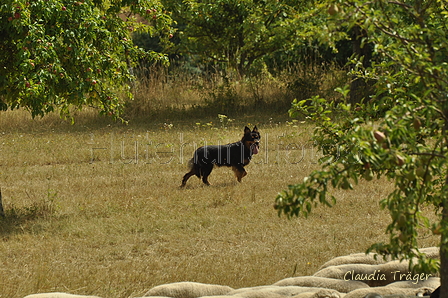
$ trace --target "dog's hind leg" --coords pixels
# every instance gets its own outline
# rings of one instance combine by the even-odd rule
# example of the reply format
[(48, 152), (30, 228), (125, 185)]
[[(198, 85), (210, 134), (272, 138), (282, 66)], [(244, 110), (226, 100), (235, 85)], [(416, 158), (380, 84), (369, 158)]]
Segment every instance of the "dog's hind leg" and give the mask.
[(187, 181), (191, 176), (196, 175), (199, 179), (201, 176), (201, 168), (199, 164), (194, 163), (194, 159), (192, 159), (189, 161), (189, 165), (190, 171), (184, 175), (181, 186), (179, 187), (183, 187), (185, 186)]
[(201, 174), (203, 183), (207, 185), (211, 185), (210, 184), (208, 180), (208, 176), (209, 176), (213, 169), (213, 164), (201, 167)]
[(233, 170), (237, 178), (237, 181), (240, 182), (241, 182), (242, 178), (246, 176), (247, 174), (247, 173), (243, 167), (238, 165), (239, 166), (232, 166), (232, 170)]
[(181, 187), (184, 187), (185, 186), (187, 181), (191, 176), (195, 175), (195, 170), (193, 167), (189, 172), (184, 175), (182, 182)]

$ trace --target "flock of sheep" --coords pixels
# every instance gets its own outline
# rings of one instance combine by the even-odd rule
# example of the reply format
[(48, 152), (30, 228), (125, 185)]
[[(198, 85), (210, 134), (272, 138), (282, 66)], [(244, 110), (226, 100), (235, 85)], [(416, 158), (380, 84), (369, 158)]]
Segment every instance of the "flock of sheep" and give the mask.
[[(304, 276), (287, 278), (277, 282), (272, 285), (235, 289), (227, 286), (206, 284), (193, 282), (181, 282), (166, 284), (154, 287), (147, 292), (143, 297), (198, 298), (287, 298), (360, 298), (378, 298), (382, 296), (396, 295), (413, 296), (425, 296), (431, 294), (440, 284), (440, 278), (423, 273), (418, 274), (409, 272), (409, 262), (386, 261), (381, 258), (376, 259), (373, 254), (358, 253), (335, 258), (327, 262), (312, 276)], [(24, 298), (100, 298), (96, 296), (82, 296), (63, 293), (43, 293), (28, 295)], [(430, 258), (439, 258), (439, 249), (436, 247), (420, 249)]]

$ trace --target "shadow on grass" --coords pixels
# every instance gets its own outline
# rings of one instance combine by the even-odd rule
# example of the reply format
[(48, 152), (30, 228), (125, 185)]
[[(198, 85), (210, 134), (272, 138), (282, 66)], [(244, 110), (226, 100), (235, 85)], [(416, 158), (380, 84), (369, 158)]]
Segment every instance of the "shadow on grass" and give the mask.
[(219, 103), (215, 103), (185, 107), (162, 107), (152, 108), (149, 106), (142, 107), (134, 106), (127, 108), (122, 116), (125, 121), (115, 120), (110, 117), (98, 115), (98, 111), (87, 108), (73, 114), (74, 120), (73, 124), (68, 120), (61, 119), (58, 113), (51, 113), (41, 118), (32, 119), (30, 114), (23, 110), (18, 110), (2, 112), (0, 119), (0, 126), (4, 133), (79, 133), (110, 129), (112, 127), (118, 127), (129, 128), (146, 126), (149, 130), (152, 127), (158, 127), (164, 123), (174, 123), (179, 126), (190, 125), (199, 122), (215, 122), (220, 114), (236, 120), (237, 123), (256, 123), (273, 120), (283, 121), (289, 119), (288, 110), (290, 107), (290, 102), (270, 102), (272, 103), (261, 102), (250, 104), (240, 103), (238, 102), (231, 105), (223, 105)]
[(30, 206), (20, 207), (12, 207), (5, 210), (0, 217), (0, 238), (6, 238), (13, 234), (18, 234), (29, 231), (36, 232), (40, 231), (39, 225), (36, 225), (36, 222), (40, 220), (47, 220), (54, 217), (55, 211), (54, 204), (50, 201), (44, 200)]

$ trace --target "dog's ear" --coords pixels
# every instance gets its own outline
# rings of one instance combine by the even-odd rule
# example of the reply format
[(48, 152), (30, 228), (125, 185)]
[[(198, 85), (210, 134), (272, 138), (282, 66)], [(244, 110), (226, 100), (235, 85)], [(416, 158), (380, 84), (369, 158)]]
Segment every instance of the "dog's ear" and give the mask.
[(254, 126), (253, 131), (253, 132), (258, 133), (258, 130), (256, 126)]
[(251, 132), (251, 130), (246, 126), (244, 130), (244, 134), (247, 134)]

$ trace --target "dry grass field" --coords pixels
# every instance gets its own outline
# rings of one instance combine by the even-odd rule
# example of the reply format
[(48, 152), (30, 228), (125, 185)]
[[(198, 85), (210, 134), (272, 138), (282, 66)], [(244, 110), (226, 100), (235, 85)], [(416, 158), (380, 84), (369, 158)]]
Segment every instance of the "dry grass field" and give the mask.
[[(289, 220), (278, 216), (273, 207), (275, 196), (289, 184), (298, 182), (317, 166), (317, 153), (309, 141), (311, 125), (293, 122), (285, 116), (273, 119), (263, 115), (220, 122), (216, 114), (208, 119), (159, 119), (126, 125), (110, 123), (87, 114), (71, 126), (52, 115), (40, 120), (30, 120), (25, 111), (0, 112), (0, 184), (6, 216), (0, 220), (0, 298), (21, 297), (32, 293), (56, 291), (113, 298), (138, 297), (154, 286), (170, 282), (189, 281), (227, 285), (236, 288), (270, 284), (287, 277), (313, 274), (325, 261), (340, 255), (364, 251), (374, 242), (387, 240), (384, 231), (389, 219), (388, 213), (379, 209), (378, 202), (390, 192), (392, 185), (386, 181), (361, 181), (354, 191), (337, 191), (338, 202), (333, 208), (317, 207), (308, 219), (301, 218)], [(201, 145), (233, 142), (240, 139), (245, 125), (257, 125), (262, 135), (261, 151), (247, 168), (248, 175), (238, 184), (229, 168), (215, 169), (209, 178), (213, 186), (205, 187), (195, 176), (190, 179), (185, 189), (178, 188), (194, 149)], [(422, 240), (426, 247), (438, 245), (438, 238), (428, 237)]]

